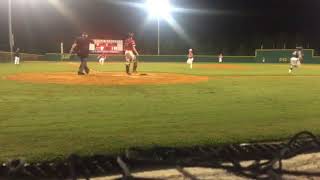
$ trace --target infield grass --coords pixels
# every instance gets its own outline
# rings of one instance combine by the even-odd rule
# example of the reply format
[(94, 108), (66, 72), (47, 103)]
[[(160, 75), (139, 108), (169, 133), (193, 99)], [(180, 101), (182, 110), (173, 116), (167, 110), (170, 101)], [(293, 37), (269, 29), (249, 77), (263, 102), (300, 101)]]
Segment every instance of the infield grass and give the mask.
[[(0, 64), (0, 161), (15, 158), (24, 158), (30, 161), (40, 161), (66, 157), (72, 153), (78, 153), (82, 155), (88, 155), (96, 153), (108, 153), (113, 154), (120, 153), (125, 149), (131, 147), (140, 147), (147, 148), (155, 146), (163, 146), (182, 147), (198, 145), (281, 140), (289, 137), (295, 133), (305, 130), (320, 134), (320, 99), (319, 95), (320, 87), (320, 65), (305, 65), (291, 76), (287, 73), (288, 64), (228, 64), (237, 68), (227, 68), (222, 66), (206, 68), (215, 64), (195, 64), (193, 70), (188, 69), (187, 65), (175, 63), (141, 63), (139, 71), (148, 72), (165, 72), (209, 76), (209, 81), (204, 83), (171, 85), (108, 86), (37, 84), (10, 81), (2, 78), (6, 75), (25, 72), (57, 72), (76, 71), (77, 67), (68, 63), (40, 62), (27, 62), (17, 67), (12, 64)], [(96, 63), (90, 63), (90, 67), (98, 71), (124, 71), (123, 63), (114, 63), (101, 66)]]

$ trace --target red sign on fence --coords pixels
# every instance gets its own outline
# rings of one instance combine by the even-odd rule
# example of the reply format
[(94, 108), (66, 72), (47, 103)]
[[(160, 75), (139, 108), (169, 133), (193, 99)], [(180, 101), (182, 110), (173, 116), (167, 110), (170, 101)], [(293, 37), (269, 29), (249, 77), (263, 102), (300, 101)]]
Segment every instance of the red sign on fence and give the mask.
[(101, 54), (105, 53), (106, 54), (119, 54), (123, 53), (124, 50), (123, 45), (123, 40), (108, 40), (98, 39), (94, 39), (95, 47), (95, 51), (94, 49), (93, 53)]

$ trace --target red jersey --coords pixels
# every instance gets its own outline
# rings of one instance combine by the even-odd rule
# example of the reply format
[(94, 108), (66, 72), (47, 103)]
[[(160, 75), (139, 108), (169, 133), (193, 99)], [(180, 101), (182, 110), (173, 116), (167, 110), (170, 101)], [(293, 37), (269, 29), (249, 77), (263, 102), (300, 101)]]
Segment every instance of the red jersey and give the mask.
[(127, 40), (126, 38), (124, 45), (125, 51), (133, 51), (135, 46), (136, 46), (135, 40), (132, 38), (128, 38)]
[(97, 57), (99, 58), (107, 58), (107, 54), (102, 54)]
[(189, 52), (188, 57), (189, 58), (193, 58), (194, 54), (193, 56), (193, 52)]

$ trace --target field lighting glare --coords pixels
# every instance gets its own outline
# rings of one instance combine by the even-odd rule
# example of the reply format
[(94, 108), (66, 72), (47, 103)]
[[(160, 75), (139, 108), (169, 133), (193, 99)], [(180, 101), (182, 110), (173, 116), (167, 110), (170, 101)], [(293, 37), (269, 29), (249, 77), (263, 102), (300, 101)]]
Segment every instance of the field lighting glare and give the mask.
[(156, 54), (160, 55), (160, 19), (163, 19), (167, 21), (170, 21), (171, 17), (171, 13), (172, 9), (173, 9), (169, 0), (147, 0), (145, 3), (145, 8), (148, 12), (149, 14), (149, 18), (155, 18), (157, 19), (158, 37), (158, 53)]
[(149, 13), (149, 14), (151, 17), (160, 18), (166, 19), (170, 17), (170, 12), (171, 14), (172, 7), (169, 0), (147, 0), (146, 3), (146, 8)]

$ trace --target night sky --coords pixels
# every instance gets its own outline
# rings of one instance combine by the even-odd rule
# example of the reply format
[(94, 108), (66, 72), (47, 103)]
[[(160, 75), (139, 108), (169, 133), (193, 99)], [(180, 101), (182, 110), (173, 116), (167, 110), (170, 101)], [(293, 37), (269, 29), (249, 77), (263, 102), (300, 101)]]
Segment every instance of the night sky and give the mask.
[[(221, 51), (228, 55), (252, 55), (255, 49), (260, 47), (263, 42), (264, 48), (293, 48), (298, 45), (308, 48), (315, 48), (319, 53), (320, 41), (320, 25), (318, 21), (320, 14), (320, 0), (314, 0), (188, 0), (170, 0), (175, 7), (190, 9), (184, 12), (180, 11), (173, 14), (174, 18), (185, 31), (191, 41), (184, 39), (169, 26), (167, 22), (161, 20), (161, 41), (163, 54), (182, 54), (189, 48), (194, 48), (198, 54), (216, 54)], [(13, 23), (16, 45), (26, 52), (42, 53), (59, 51), (59, 42), (63, 41), (69, 49), (73, 40), (84, 30), (93, 38), (123, 39), (127, 33), (131, 31), (135, 32), (138, 43), (138, 49), (144, 54), (155, 54), (157, 47), (157, 21), (146, 22), (147, 12), (142, 9), (118, 2), (143, 3), (143, 0), (60, 0), (65, 11), (60, 11), (46, 0), (13, 0)], [(0, 0), (0, 51), (9, 49), (8, 41), (7, 0)]]

